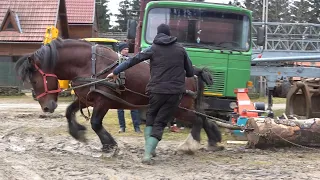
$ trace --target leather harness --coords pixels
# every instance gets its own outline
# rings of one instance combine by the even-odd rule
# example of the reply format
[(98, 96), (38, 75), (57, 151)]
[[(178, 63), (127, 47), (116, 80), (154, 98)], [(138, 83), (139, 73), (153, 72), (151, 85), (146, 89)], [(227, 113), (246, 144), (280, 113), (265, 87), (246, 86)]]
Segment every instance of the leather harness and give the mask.
[[(144, 94), (139, 93), (126, 88), (124, 85), (125, 85), (125, 72), (121, 72), (116, 82), (101, 81), (101, 82), (94, 83), (90, 86), (90, 90), (87, 95), (87, 97), (90, 93), (95, 92), (100, 94), (110, 99), (131, 107), (138, 108), (145, 108), (149, 105), (135, 105), (128, 102), (112, 94), (102, 90), (100, 90), (96, 88), (96, 84), (100, 84), (105, 86), (112, 90), (118, 94), (121, 94), (121, 91), (129, 91), (138, 95), (148, 98), (148, 96)], [(97, 53), (97, 49), (98, 45), (94, 44), (92, 47), (92, 56), (91, 61), (92, 63), (91, 68), (92, 66), (91, 71), (92, 74), (90, 78), (86, 77), (78, 77), (74, 79), (70, 82), (73, 87), (74, 82), (79, 82), (88, 83), (97, 81), (97, 80), (99, 76), (108, 72), (112, 69), (117, 65), (125, 61), (127, 59), (126, 58), (119, 54), (119, 59), (111, 64), (101, 71), (97, 73), (96, 72), (96, 64), (97, 56), (99, 56), (106, 59), (108, 58)], [(197, 97), (198, 85), (198, 80), (197, 76), (194, 76), (194, 77), (196, 81), (196, 92), (194, 92), (190, 90), (186, 90), (185, 94), (192, 96), (194, 99)], [(83, 114), (81, 110), (82, 116)]]

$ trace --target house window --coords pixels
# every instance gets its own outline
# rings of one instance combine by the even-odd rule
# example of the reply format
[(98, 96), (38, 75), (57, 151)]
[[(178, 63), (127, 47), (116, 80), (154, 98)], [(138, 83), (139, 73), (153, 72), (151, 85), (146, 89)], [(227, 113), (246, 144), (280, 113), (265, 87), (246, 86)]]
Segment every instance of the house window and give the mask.
[(9, 8), (4, 18), (0, 27), (0, 31), (19, 31), (17, 32), (22, 33), (22, 31), (19, 18), (17, 14), (15, 12), (10, 10)]
[(15, 30), (11, 22), (9, 20), (9, 22), (5, 30)]

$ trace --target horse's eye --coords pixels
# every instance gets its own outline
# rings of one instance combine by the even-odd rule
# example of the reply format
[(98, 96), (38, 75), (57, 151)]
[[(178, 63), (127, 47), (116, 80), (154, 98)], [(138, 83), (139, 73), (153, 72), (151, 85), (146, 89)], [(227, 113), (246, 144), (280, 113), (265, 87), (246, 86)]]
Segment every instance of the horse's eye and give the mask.
[(32, 82), (30, 83), (35, 85), (37, 82), (34, 81), (30, 81)]

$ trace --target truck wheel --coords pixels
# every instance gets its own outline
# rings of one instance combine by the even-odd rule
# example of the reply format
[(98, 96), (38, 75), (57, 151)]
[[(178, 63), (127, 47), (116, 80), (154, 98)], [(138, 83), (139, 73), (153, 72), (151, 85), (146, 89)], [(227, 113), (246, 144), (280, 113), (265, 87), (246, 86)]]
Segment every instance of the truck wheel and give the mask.
[(289, 82), (284, 82), (283, 84), (282, 82), (281, 88), (281, 92), (280, 97), (282, 98), (286, 98), (287, 95), (291, 87), (291, 83)]

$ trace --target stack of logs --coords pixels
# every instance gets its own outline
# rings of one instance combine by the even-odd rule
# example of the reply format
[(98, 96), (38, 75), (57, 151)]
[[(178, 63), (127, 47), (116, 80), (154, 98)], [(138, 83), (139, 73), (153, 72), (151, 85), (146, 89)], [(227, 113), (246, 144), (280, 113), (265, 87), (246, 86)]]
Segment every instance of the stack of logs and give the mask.
[(248, 141), (247, 148), (257, 148), (280, 147), (298, 145), (306, 146), (311, 147), (320, 147), (320, 118), (316, 118), (301, 120), (294, 118), (290, 119), (286, 118), (282, 119), (272, 119), (267, 117), (265, 118), (250, 118), (247, 122), (246, 127), (254, 130), (246, 132), (246, 136)]

